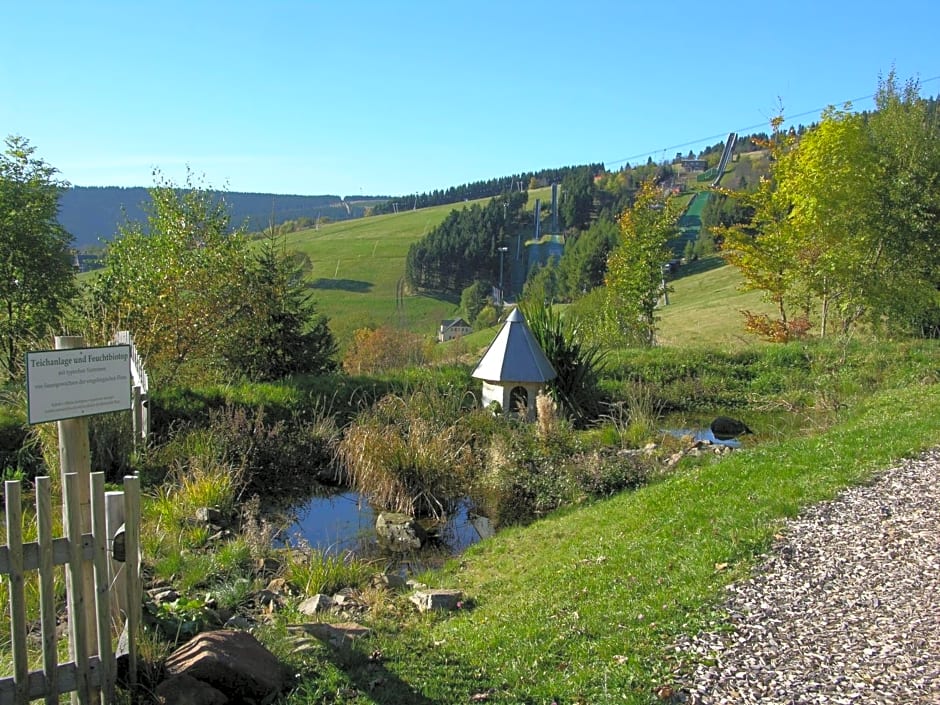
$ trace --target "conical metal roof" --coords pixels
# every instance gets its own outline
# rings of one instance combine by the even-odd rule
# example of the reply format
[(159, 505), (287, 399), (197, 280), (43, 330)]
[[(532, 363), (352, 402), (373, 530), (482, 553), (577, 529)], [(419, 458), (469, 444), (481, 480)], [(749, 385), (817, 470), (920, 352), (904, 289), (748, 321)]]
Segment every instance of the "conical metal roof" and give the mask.
[(491, 382), (546, 382), (555, 378), (557, 374), (533, 335), (520, 311), (516, 308), (508, 316), (502, 328), (483, 356), (472, 375), (475, 378)]

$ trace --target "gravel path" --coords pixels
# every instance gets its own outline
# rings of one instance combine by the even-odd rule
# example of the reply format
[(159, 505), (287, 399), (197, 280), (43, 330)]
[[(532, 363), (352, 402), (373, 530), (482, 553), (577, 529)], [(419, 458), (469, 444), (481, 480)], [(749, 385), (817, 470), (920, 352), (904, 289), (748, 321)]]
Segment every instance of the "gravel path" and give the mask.
[(732, 630), (702, 634), (676, 647), (692, 655), (700, 665), (684, 681), (683, 701), (693, 704), (747, 703), (778, 704), (940, 704), (940, 448), (883, 472), (873, 484), (848, 490), (833, 501), (814, 506), (791, 523), (751, 579), (729, 586), (729, 597), (725, 607)]

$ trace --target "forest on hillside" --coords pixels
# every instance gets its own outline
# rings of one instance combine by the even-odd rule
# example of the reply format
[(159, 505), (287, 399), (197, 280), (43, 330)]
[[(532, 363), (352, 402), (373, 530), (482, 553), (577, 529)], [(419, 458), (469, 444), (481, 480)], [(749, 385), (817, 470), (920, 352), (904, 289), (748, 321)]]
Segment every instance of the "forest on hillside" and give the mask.
[[(59, 222), (74, 238), (74, 246), (81, 250), (98, 247), (113, 238), (119, 226), (127, 221), (146, 221), (145, 206), (152, 202), (149, 189), (142, 187), (94, 187), (74, 186), (62, 191), (60, 198)], [(290, 221), (308, 219), (312, 223), (361, 217), (374, 205), (383, 203), (386, 197), (361, 196), (348, 200), (336, 195), (307, 196), (233, 192), (219, 192), (217, 196), (227, 204), (233, 226), (242, 228), (247, 232), (255, 232)]]

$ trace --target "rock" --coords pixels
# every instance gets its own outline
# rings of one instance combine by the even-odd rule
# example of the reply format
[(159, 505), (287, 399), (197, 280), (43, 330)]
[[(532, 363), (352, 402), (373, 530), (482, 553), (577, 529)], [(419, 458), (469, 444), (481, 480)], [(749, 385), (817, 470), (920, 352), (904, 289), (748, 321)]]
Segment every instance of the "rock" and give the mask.
[(716, 439), (721, 440), (729, 440), (744, 434), (754, 433), (744, 422), (730, 417), (723, 416), (719, 416), (714, 419), (710, 425), (711, 430)]
[(221, 525), (223, 520), (221, 511), (215, 507), (200, 507), (196, 509), (195, 516), (198, 522), (206, 524), (210, 524)]
[(230, 540), (234, 536), (233, 532), (228, 529), (220, 529), (220, 530), (209, 536), (206, 540), (207, 543), (217, 543)]
[(297, 594), (294, 586), (282, 577), (272, 578), (266, 586), (267, 590), (282, 596), (285, 595)]
[(258, 702), (269, 702), (291, 682), (288, 672), (276, 657), (247, 632), (239, 631), (211, 631), (199, 634), (174, 652), (166, 659), (165, 670), (171, 676), (187, 675), (208, 684), (236, 702), (251, 700)]
[(278, 574), (283, 567), (282, 562), (276, 558), (272, 557), (258, 558), (254, 567), (256, 575), (261, 577), (270, 578)]
[(450, 611), (458, 609), (462, 596), (462, 592), (458, 590), (448, 589), (428, 589), (416, 591), (409, 599), (422, 611), (440, 610), (445, 611)]
[(227, 629), (247, 631), (253, 626), (253, 622), (245, 616), (235, 615), (230, 617), (225, 621), (224, 626)]
[(275, 609), (282, 607), (282, 599), (280, 595), (266, 589), (262, 589), (254, 594), (253, 600), (255, 604), (266, 608), (273, 611)]
[(405, 587), (406, 581), (404, 577), (400, 575), (392, 573), (380, 573), (373, 576), (372, 583), (373, 587), (387, 588), (391, 590), (397, 590)]
[(292, 625), (289, 629), (294, 632), (300, 632), (309, 634), (336, 647), (342, 647), (350, 645), (356, 639), (367, 636), (371, 633), (369, 629), (355, 622), (344, 622), (335, 624), (321, 623), (313, 623), (297, 625)]
[(400, 551), (419, 550), (427, 539), (426, 532), (414, 519), (406, 514), (383, 512), (378, 517), (376, 521), (376, 532), (379, 537), (384, 540), (391, 550)]
[(148, 594), (152, 601), (157, 605), (174, 602), (179, 599), (180, 596), (178, 592), (172, 588), (168, 587), (161, 587), (148, 590)]
[(303, 614), (309, 616), (329, 610), (333, 605), (333, 598), (324, 594), (318, 594), (306, 599), (298, 605), (298, 611)]
[(224, 693), (197, 679), (185, 674), (181, 674), (166, 679), (157, 686), (154, 692), (155, 701), (160, 705), (227, 705), (229, 699)]

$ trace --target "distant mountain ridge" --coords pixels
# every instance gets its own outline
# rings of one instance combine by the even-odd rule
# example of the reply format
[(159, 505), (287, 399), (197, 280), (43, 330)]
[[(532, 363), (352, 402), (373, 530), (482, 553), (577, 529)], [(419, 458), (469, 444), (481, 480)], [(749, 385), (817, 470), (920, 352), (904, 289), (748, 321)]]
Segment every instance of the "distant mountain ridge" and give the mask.
[[(60, 199), (59, 223), (74, 237), (74, 246), (79, 249), (97, 246), (114, 238), (120, 225), (127, 221), (145, 222), (146, 216), (143, 205), (150, 202), (149, 189), (141, 187), (92, 187), (74, 186), (63, 192)], [(219, 192), (228, 204), (232, 225), (243, 226), (248, 231), (259, 231), (269, 226), (273, 218), (275, 225), (300, 218), (340, 220), (362, 217), (370, 205), (385, 202), (389, 197), (362, 196), (348, 199), (335, 195), (308, 196), (234, 192)]]

